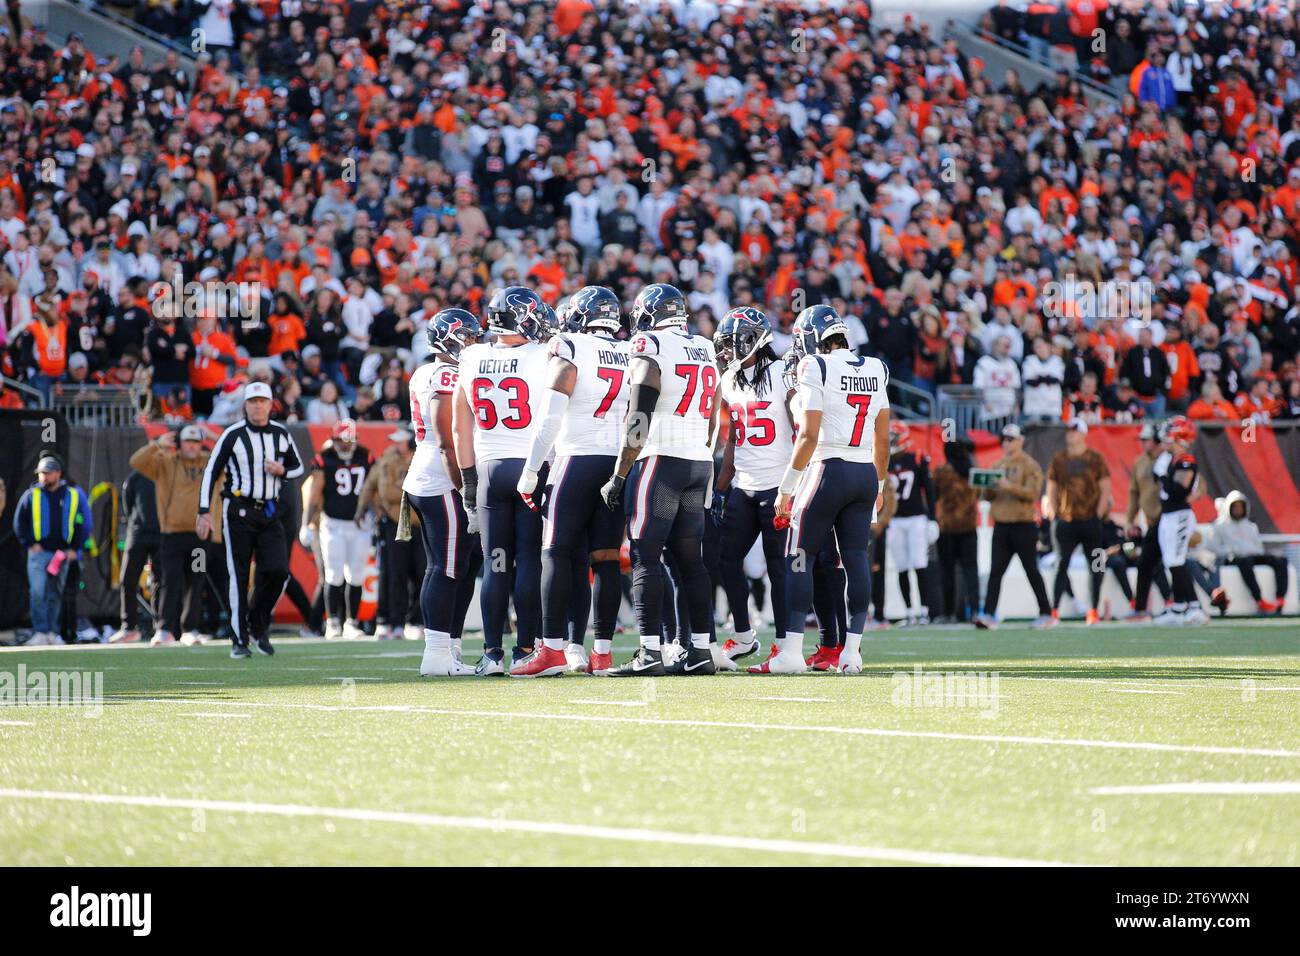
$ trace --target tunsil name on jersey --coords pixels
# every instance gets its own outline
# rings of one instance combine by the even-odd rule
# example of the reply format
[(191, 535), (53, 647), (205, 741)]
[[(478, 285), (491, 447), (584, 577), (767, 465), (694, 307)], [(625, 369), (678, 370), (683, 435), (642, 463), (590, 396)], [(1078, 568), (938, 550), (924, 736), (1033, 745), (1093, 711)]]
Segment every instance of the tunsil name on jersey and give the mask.
[(841, 376), (840, 383), (840, 388), (845, 391), (859, 391), (874, 392), (879, 390), (879, 381), (877, 377), (873, 376), (864, 377), (848, 376)]
[(687, 346), (684, 350), (687, 357), (692, 360), (704, 362), (712, 362), (713, 360), (706, 350)]

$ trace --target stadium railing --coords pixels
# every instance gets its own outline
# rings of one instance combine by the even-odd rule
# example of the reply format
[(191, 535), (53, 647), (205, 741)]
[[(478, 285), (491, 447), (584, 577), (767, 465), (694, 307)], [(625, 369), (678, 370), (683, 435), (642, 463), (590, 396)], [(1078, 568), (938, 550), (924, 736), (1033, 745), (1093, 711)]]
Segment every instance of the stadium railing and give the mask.
[(937, 402), (935, 396), (923, 389), (891, 379), (887, 386), (891, 415), (901, 419), (917, 421), (932, 421), (936, 416)]
[(938, 420), (953, 422), (955, 435), (960, 438), (976, 427), (996, 434), (1004, 425), (1018, 420), (1017, 391), (1011, 388), (996, 388), (984, 389), (967, 385), (943, 385), (938, 387), (937, 416)]
[(55, 390), (53, 407), (63, 415), (71, 427), (112, 428), (137, 427), (147, 397), (144, 389), (138, 386), (100, 385), (60, 385)]
[(11, 389), (24, 398), (24, 406), (31, 408), (44, 408), (49, 407), (44, 396), (39, 390), (19, 381), (0, 374), (0, 388)]

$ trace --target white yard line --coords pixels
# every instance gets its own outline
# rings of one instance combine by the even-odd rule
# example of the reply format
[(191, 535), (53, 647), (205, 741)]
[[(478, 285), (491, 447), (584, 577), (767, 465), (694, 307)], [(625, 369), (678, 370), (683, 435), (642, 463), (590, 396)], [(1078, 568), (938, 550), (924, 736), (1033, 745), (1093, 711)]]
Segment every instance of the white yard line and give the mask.
[(1167, 695), (1186, 696), (1182, 691), (1130, 688), (1108, 688), (1109, 692), (1114, 693), (1148, 695)]
[(5, 720), (0, 722), (0, 726), (17, 727), (25, 727), (34, 726), (34, 722), (24, 721), (13, 721)]
[(765, 696), (758, 696), (750, 699), (762, 701), (788, 702), (805, 703), (829, 703), (834, 702), (829, 698), (797, 697)]
[(648, 706), (648, 702), (644, 701), (629, 701), (586, 699), (572, 699), (568, 703), (583, 705), (618, 706), (625, 707), (641, 707)]
[[(203, 704), (234, 707), (303, 709), (330, 712), (384, 712), (419, 713), (442, 716), (611, 723), (713, 729), (732, 729), (959, 741), (1146, 751), (1288, 758), (1300, 758), (1300, 751), (1278, 749), (1191, 745), (1154, 742), (975, 734), (862, 727), (849, 727), (631, 717), (600, 715), (454, 709), (398, 705), (377, 705), (353, 706), (281, 702), (215, 701), (203, 700)], [(196, 701), (173, 698), (128, 698), (129, 702), (194, 705)]]
[(1093, 788), (1089, 792), (1095, 795), (1167, 795), (1171, 794), (1190, 795), (1300, 795), (1300, 781), (1292, 782), (1190, 782), (1149, 785), (1119, 786)]
[(947, 852), (709, 834), (482, 817), (468, 817), (357, 808), (195, 799), (0, 788), (0, 798), (237, 813), (263, 816), (310, 817), (454, 829), (537, 834), (584, 839), (685, 846), (947, 866), (1069, 866), (1073, 863)]

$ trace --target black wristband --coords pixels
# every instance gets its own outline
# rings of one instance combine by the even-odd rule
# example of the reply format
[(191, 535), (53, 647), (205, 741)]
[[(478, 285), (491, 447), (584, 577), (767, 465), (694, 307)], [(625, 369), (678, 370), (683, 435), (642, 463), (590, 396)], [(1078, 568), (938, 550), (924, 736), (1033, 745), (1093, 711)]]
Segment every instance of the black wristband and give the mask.
[(475, 464), (461, 468), (462, 484), (462, 497), (465, 508), (476, 508), (478, 481), (477, 469)]

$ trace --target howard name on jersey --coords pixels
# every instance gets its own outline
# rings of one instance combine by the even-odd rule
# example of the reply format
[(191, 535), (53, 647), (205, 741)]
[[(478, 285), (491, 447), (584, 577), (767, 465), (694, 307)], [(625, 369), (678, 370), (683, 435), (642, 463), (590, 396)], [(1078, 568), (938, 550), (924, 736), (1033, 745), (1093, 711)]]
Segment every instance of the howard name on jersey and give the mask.
[(735, 470), (734, 485), (744, 491), (756, 492), (778, 487), (788, 464), (793, 443), (793, 432), (785, 403), (786, 386), (779, 362), (765, 368), (766, 388), (760, 398), (756, 386), (742, 383), (741, 370), (723, 375), (723, 396), (728, 405), (735, 442), (733, 462)]
[(642, 460), (657, 455), (690, 460), (712, 460), (709, 429), (719, 379), (713, 343), (708, 338), (672, 330), (639, 333), (631, 339), (629, 347), (632, 358), (643, 356), (657, 363), (660, 371), (660, 392), (646, 442), (639, 455)]
[(927, 455), (919, 455), (911, 451), (903, 451), (891, 456), (889, 463), (889, 479), (897, 494), (897, 507), (896, 516), (904, 517), (928, 514), (924, 496), (925, 488), (929, 480), (930, 460)]
[(454, 486), (444, 466), (436, 423), (436, 404), (438, 396), (453, 395), (458, 379), (458, 368), (454, 363), (437, 361), (423, 363), (413, 373), (408, 386), (411, 409), (411, 421), (416, 443), (416, 448), (403, 484), (403, 490), (410, 494), (422, 496), (437, 496), (452, 490)]
[(878, 358), (858, 356), (847, 349), (838, 349), (829, 353), (805, 356), (798, 365), (797, 377), (801, 408), (822, 412), (821, 426), (812, 462), (833, 458), (859, 462), (872, 462), (876, 420), (881, 410), (889, 408), (887, 395), (888, 371)]
[(599, 455), (616, 455), (620, 446), (628, 404), (629, 343), (599, 335), (577, 333), (556, 336), (549, 342), (549, 354), (570, 361), (576, 367), (576, 379), (555, 446), (556, 456)]
[(546, 348), (539, 343), (531, 342), (514, 347), (475, 343), (461, 352), (458, 387), (462, 390), (475, 417), (474, 451), (477, 462), (528, 457), (534, 415), (533, 406), (540, 396), (546, 359)]
[(323, 512), (328, 517), (350, 521), (354, 519), (360, 492), (373, 462), (370, 452), (362, 446), (356, 446), (350, 458), (343, 458), (331, 444), (318, 453), (312, 463), (312, 469), (321, 471), (324, 479), (323, 494), (324, 499)]

